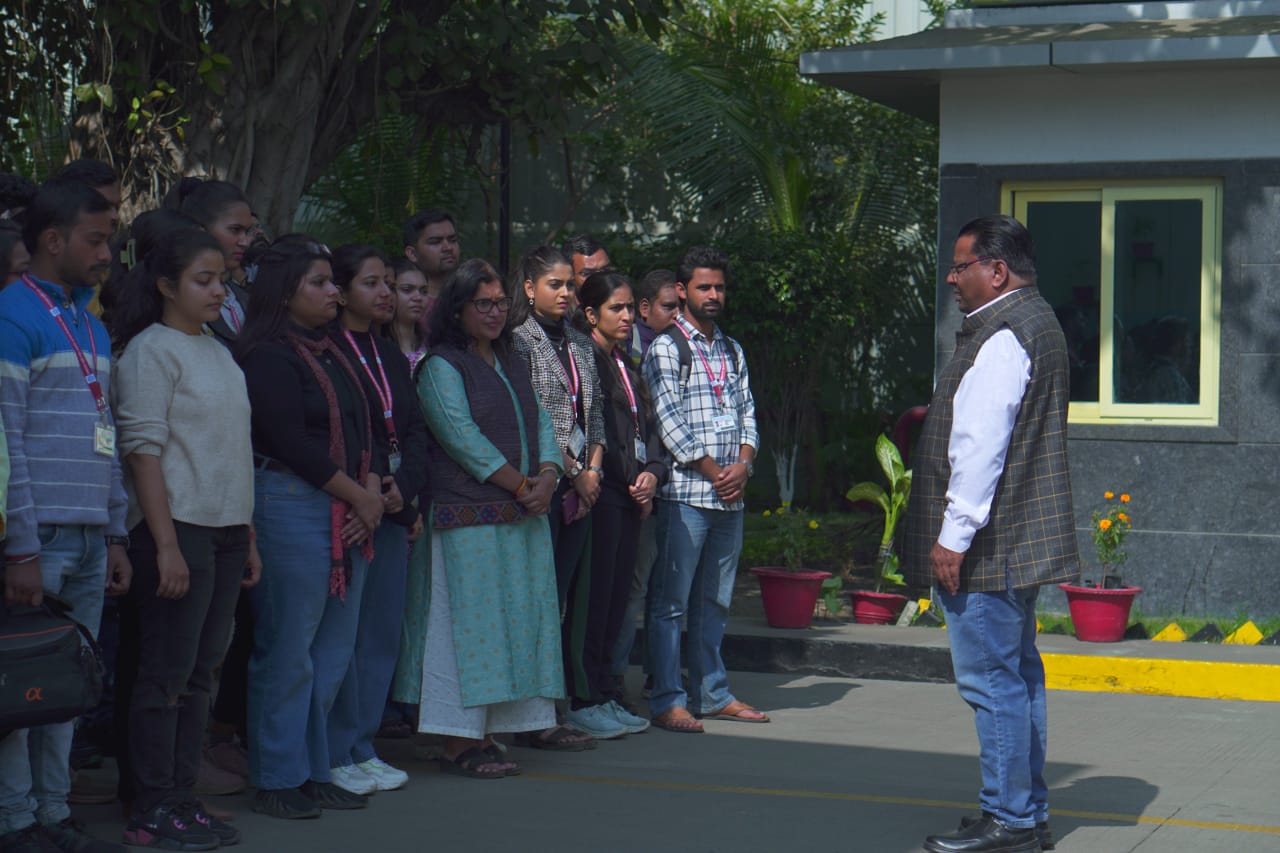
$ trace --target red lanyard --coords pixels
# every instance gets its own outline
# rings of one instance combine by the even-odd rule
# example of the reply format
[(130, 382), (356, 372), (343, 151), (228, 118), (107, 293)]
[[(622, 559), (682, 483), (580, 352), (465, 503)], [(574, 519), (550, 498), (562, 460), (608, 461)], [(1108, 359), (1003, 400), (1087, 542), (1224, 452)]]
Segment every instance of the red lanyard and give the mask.
[(721, 361), (720, 374), (718, 378), (713, 374), (709, 361), (703, 353), (701, 347), (697, 345), (690, 334), (677, 322), (676, 325), (689, 341), (692, 349), (696, 352), (703, 364), (711, 386), (718, 402), (723, 406), (724, 402), (722, 398), (723, 390), (727, 376), (727, 358), (722, 350), (721, 355)]
[(617, 362), (619, 371), (620, 371), (625, 392), (629, 402), (631, 412), (635, 426), (637, 436), (640, 432), (636, 394), (630, 382), (625, 362), (623, 358), (616, 348), (613, 351), (613, 356)]
[(394, 453), (398, 448), (398, 444), (393, 414), (393, 393), (375, 342), (370, 341), (381, 379), (381, 384), (373, 373), (364, 355), (349, 330), (344, 328), (343, 333), (373, 386), (383, 408), (383, 415), (390, 444)]
[(108, 404), (96, 373), (96, 368), (98, 359), (95, 340), (92, 327), (85, 323), (88, 331), (93, 361), (91, 366), (59, 309), (29, 274), (23, 276), (23, 283), (34, 293), (57, 324), (70, 344), (77, 358), (85, 381), (94, 398), (97, 411), (105, 417), (108, 408)]

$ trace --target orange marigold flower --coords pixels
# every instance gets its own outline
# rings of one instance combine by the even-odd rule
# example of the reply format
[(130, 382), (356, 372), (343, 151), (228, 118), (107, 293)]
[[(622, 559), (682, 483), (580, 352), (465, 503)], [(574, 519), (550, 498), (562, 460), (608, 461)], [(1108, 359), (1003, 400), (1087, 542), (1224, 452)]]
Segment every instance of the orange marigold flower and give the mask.
[(1099, 528), (1104, 531), (1108, 530), (1112, 525), (1111, 519), (1104, 518), (1099, 520)]
[(1107, 501), (1113, 499), (1115, 495), (1112, 491), (1106, 491), (1104, 493), (1104, 497)]
[(1121, 494), (1120, 499), (1121, 503), (1126, 503), (1130, 502), (1130, 496), (1127, 494)]
[(1117, 514), (1118, 519), (1126, 524), (1130, 524), (1130, 517), (1125, 513), (1122, 512)]

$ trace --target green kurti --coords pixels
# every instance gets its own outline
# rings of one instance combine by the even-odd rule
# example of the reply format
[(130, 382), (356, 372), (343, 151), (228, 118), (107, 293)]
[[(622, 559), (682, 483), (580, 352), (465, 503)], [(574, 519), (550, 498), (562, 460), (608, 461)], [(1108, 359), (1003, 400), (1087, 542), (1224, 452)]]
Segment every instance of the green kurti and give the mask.
[[(439, 537), (447, 570), (448, 588), (463, 706), (472, 707), (535, 697), (560, 698), (563, 694), (559, 617), (550, 529), (545, 515), (510, 524), (488, 524), (429, 531), (429, 535)], [(506, 464), (506, 459), (482, 433), (472, 419), (461, 375), (443, 359), (430, 358), (419, 374), (418, 392), (428, 427), (446, 452), (481, 483)], [(560, 457), (549, 417), (539, 408), (537, 460), (554, 460)], [(415, 548), (410, 567), (411, 588), (419, 586), (430, 570), (416, 565), (426, 548)], [(531, 468), (524, 424), (520, 421), (522, 471)], [(500, 365), (498, 372), (512, 397), (517, 418), (521, 418), (520, 406)], [(409, 698), (408, 684), (398, 684), (397, 695)], [(420, 683), (423, 631), (417, 654)]]

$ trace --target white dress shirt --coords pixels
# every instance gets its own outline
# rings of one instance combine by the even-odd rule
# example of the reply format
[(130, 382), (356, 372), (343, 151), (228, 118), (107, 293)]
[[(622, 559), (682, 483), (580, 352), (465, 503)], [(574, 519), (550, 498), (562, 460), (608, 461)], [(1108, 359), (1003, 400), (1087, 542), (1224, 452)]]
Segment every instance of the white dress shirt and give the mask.
[[(1011, 436), (1030, 375), (1032, 361), (1010, 328), (1004, 328), (994, 334), (982, 345), (972, 365), (961, 380), (953, 399), (953, 415), (948, 451), (951, 473), (946, 496), (947, 504), (938, 543), (949, 550), (962, 553), (967, 552), (976, 533), (989, 522), (991, 505), (1003, 468)], [(987, 309), (1009, 294), (1005, 294), (967, 316)]]

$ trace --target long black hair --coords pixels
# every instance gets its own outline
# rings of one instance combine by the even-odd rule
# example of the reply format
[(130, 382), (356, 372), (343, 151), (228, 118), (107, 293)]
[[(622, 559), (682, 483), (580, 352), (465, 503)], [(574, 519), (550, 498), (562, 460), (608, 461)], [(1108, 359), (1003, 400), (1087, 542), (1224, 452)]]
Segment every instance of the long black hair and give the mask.
[[(590, 308), (599, 313), (615, 291), (625, 286), (631, 289), (634, 300), (635, 288), (627, 276), (610, 269), (590, 274), (579, 290), (579, 306), (572, 318), (573, 326), (591, 337), (592, 327), (585, 314), (585, 309)], [(647, 387), (639, 372), (624, 354), (621, 368), (627, 371), (633, 388), (643, 409), (647, 410), (651, 401)], [(619, 382), (609, 382), (609, 393), (622, 404), (630, 405)], [(608, 359), (614, 360), (611, 354)]]
[(114, 348), (117, 352), (123, 351), (130, 341), (148, 327), (161, 320), (164, 308), (164, 299), (156, 286), (160, 278), (167, 279), (176, 287), (182, 273), (203, 251), (214, 251), (221, 257), (221, 249), (217, 241), (205, 231), (194, 226), (168, 232), (163, 240), (124, 277), (115, 295), (110, 329)]
[(522, 325), (533, 312), (524, 287), (524, 281), (536, 281), (547, 274), (553, 267), (567, 264), (572, 272), (572, 263), (561, 250), (549, 245), (543, 245), (529, 249), (523, 254), (510, 274), (507, 291), (514, 301), (508, 317), (508, 327), (512, 328)]
[[(481, 285), (490, 282), (502, 283), (500, 275), (489, 262), (478, 258), (468, 260), (459, 265), (444, 285), (428, 322), (427, 336), (433, 348), (442, 345), (467, 350), (472, 343), (461, 323), (461, 315), (468, 302), (472, 300)], [(508, 323), (493, 346), (504, 360), (511, 327)]]
[(318, 261), (330, 262), (331, 254), (327, 248), (313, 240), (303, 240), (297, 235), (291, 235), (287, 241), (278, 240), (254, 257), (257, 270), (250, 296), (246, 322), (235, 343), (234, 354), (241, 363), (259, 345), (279, 338), (285, 333), (289, 323), (287, 304), (297, 291), (312, 264)]
[[(115, 341), (120, 340), (115, 327), (121, 322), (131, 326), (134, 320), (121, 321), (117, 317), (117, 303), (122, 301), (124, 291), (136, 289), (129, 282), (129, 278), (143, 275), (141, 264), (175, 232), (197, 228), (200, 226), (189, 218), (173, 210), (159, 209), (139, 214), (130, 226), (127, 238), (121, 241), (113, 256), (107, 280), (100, 289), (99, 300), (103, 310), (102, 319)], [(123, 346), (122, 342), (115, 345), (118, 352)]]

